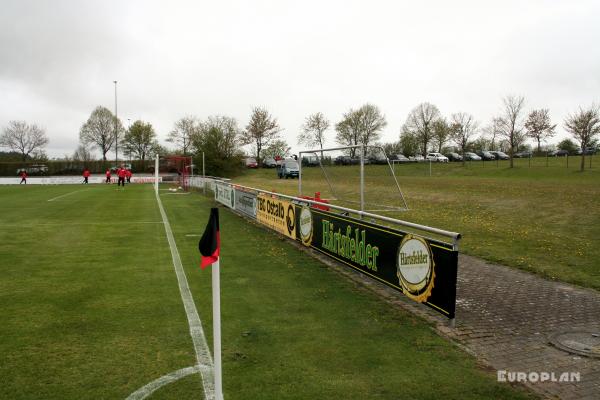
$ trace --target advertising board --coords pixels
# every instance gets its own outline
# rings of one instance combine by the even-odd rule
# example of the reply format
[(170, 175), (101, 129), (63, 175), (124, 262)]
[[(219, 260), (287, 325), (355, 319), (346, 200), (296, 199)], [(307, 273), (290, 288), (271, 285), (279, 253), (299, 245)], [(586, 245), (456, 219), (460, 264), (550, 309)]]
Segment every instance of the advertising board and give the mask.
[(235, 210), (235, 193), (234, 189), (230, 186), (225, 184), (217, 183), (215, 185), (215, 200)]
[(296, 207), (292, 202), (271, 197), (260, 193), (257, 197), (257, 221), (278, 232), (292, 239), (296, 239)]
[(416, 302), (423, 303), (450, 318), (454, 318), (455, 312), (458, 253), (451, 245), (388, 227), (333, 213), (303, 206), (296, 206), (298, 240), (303, 244), (385, 284), (398, 290)]
[(256, 213), (257, 205), (257, 197), (254, 193), (237, 189), (235, 191), (235, 210), (240, 212), (247, 216), (252, 218), (256, 218), (257, 212)]

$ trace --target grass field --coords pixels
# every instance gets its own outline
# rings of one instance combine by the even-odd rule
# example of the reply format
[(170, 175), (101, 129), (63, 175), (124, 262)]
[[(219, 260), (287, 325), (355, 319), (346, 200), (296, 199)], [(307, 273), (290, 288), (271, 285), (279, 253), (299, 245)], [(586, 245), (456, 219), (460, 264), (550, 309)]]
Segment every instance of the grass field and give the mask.
[[(137, 185), (120, 192), (113, 186), (32, 186), (0, 186), (0, 297), (2, 313), (0, 328), (0, 351), (2, 355), (0, 399), (122, 399), (144, 385), (164, 375), (195, 364), (194, 352), (164, 229), (151, 186)], [(413, 398), (426, 399), (519, 399), (532, 397), (519, 389), (496, 382), (495, 373), (478, 368), (474, 359), (436, 335), (424, 321), (383, 303), (376, 295), (351, 283), (275, 235), (221, 209), (222, 257), (222, 298), (224, 389), (226, 399), (280, 399), (284, 398), (387, 399)], [(178, 196), (161, 194), (207, 338), (211, 344), (211, 316), (210, 271), (198, 269), (197, 236), (204, 227), (212, 201), (196, 194)], [(150, 398), (157, 399), (202, 398), (200, 377), (194, 374), (160, 389)]]
[[(463, 237), (460, 243), (461, 252), (481, 257), (490, 261), (531, 271), (550, 278), (585, 286), (600, 289), (600, 248), (598, 239), (600, 235), (600, 162), (594, 157), (591, 169), (582, 173), (577, 170), (579, 160), (571, 156), (568, 169), (565, 158), (551, 158), (515, 159), (515, 169), (508, 168), (508, 162), (472, 162), (463, 167), (460, 163), (432, 164), (431, 175), (428, 163), (396, 165), (396, 173), (410, 209), (406, 212), (384, 213), (401, 219), (462, 233)], [(277, 180), (274, 170), (256, 170), (234, 180), (234, 182), (296, 195), (298, 191), (298, 180)], [(367, 198), (375, 197), (380, 201), (392, 203), (392, 184), (384, 166), (366, 166)], [(330, 178), (340, 190), (357, 194), (358, 182), (358, 167), (346, 166), (329, 168)], [(318, 168), (303, 168), (303, 193), (322, 191), (325, 198), (330, 194)]]

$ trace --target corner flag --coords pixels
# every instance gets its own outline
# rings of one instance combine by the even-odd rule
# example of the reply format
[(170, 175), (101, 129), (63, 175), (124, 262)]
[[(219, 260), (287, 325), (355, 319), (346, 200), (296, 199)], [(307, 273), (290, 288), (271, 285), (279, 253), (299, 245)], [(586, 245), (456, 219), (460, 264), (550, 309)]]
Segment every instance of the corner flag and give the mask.
[(222, 385), (221, 346), (220, 290), (220, 265), (219, 267), (220, 241), (218, 208), (211, 208), (210, 217), (205, 230), (198, 244), (199, 250), (202, 256), (201, 267), (203, 269), (208, 265), (213, 264), (212, 269), (212, 287), (213, 309), (213, 345), (215, 393), (215, 400), (223, 400)]
[(210, 217), (205, 230), (198, 244), (199, 250), (202, 256), (201, 263), (201, 268), (203, 269), (208, 265), (210, 265), (217, 261), (220, 253), (220, 240), (219, 227), (218, 208), (211, 208)]

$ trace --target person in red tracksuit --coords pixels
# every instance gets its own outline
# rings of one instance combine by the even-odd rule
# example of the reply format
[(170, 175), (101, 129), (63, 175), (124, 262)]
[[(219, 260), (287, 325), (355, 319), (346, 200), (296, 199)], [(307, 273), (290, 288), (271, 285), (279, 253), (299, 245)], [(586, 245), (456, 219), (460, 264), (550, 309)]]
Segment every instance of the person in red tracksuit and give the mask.
[(126, 175), (127, 183), (131, 183), (131, 179), (132, 173), (130, 169), (126, 169)]
[(125, 185), (126, 170), (122, 167), (120, 167), (117, 173), (118, 177), (118, 186), (121, 185), (124, 187)]
[(107, 169), (106, 172), (106, 178), (105, 183), (109, 183), (110, 185), (111, 181), (111, 174), (110, 169)]
[(26, 177), (27, 179), (27, 172), (24, 170), (23, 169), (20, 173), (20, 175), (21, 179), (20, 184), (25, 183), (23, 184), (27, 184)]
[(90, 171), (86, 168), (85, 167), (83, 174), (84, 179), (83, 183), (85, 184), (89, 184), (88, 179), (90, 175)]

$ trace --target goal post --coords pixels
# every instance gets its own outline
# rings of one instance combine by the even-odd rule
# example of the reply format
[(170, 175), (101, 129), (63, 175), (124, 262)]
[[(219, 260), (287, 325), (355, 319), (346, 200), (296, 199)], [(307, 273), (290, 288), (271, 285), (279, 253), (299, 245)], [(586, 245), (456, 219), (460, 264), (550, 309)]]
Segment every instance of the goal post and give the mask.
[(299, 152), (299, 177), (298, 190), (299, 196), (312, 195), (313, 191), (322, 193), (324, 197), (342, 204), (351, 204), (359, 207), (361, 211), (404, 211), (409, 209), (391, 163), (384, 150), (381, 146), (353, 145), (322, 149), (303, 150)]

